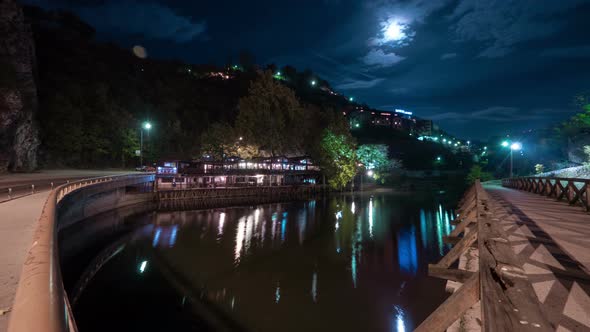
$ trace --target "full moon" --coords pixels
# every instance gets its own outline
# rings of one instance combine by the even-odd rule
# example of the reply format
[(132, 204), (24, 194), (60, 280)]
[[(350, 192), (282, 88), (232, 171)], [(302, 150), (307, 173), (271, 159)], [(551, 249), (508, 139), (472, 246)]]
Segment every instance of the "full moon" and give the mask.
[(404, 31), (404, 24), (398, 21), (391, 21), (385, 26), (384, 31), (384, 39), (387, 41), (398, 41), (403, 39), (407, 36), (406, 35)]

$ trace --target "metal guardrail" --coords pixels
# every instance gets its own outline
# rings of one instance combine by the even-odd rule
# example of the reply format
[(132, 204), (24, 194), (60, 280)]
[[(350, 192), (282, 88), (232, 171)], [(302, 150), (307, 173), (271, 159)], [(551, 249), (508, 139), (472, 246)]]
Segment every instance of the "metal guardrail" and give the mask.
[(3, 188), (0, 188), (0, 203), (6, 202), (15, 199), (31, 195), (37, 193), (52, 190), (56, 187), (60, 185), (69, 183), (71, 180), (53, 180), (55, 181), (39, 182), (28, 184), (12, 186), (7, 186)]
[(502, 179), (502, 186), (530, 192), (549, 197), (552, 197), (559, 201), (565, 200), (571, 205), (580, 205), (584, 207), (586, 211), (590, 211), (590, 179), (565, 178), (531, 177), (520, 177), (516, 178)]
[(51, 191), (38, 222), (34, 234), (32, 244), (26, 256), (9, 322), (8, 331), (13, 332), (44, 331), (50, 332), (77, 331), (69, 301), (63, 285), (59, 260), (57, 239), (59, 227), (57, 223), (57, 213), (60, 207), (60, 202), (69, 195), (85, 188), (102, 184), (110, 184), (109, 188), (114, 188), (147, 181), (141, 180), (154, 180), (154, 174), (135, 174), (131, 175), (107, 176), (70, 182), (60, 186)]
[[(480, 301), (481, 311), (482, 331), (551, 331), (555, 328), (549, 323), (542, 310), (533, 288), (522, 268), (522, 264), (513, 251), (499, 220), (493, 216), (489, 203), (489, 198), (478, 179), (460, 202), (456, 226), (445, 241), (456, 244), (438, 263), (429, 265), (429, 276), (455, 281), (463, 284), (456, 291), (417, 327), (416, 332), (444, 331), (454, 323), (468, 309)], [(467, 249), (475, 245), (477, 246), (479, 260), (477, 272), (451, 267)]]

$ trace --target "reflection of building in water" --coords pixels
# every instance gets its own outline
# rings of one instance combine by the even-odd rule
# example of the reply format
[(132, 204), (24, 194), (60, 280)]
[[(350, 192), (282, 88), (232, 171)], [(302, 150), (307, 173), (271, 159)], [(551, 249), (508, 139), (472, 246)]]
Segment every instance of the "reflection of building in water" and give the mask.
[(316, 272), (314, 272), (312, 276), (312, 284), (311, 291), (312, 299), (314, 303), (317, 302), (317, 287), (318, 273)]
[(418, 266), (418, 256), (416, 244), (416, 234), (414, 225), (409, 225), (399, 230), (397, 238), (398, 240), (398, 259), (400, 270), (412, 275), (416, 275)]
[(450, 247), (450, 245), (444, 243), (443, 237), (450, 233), (452, 228), (450, 223), (454, 218), (453, 213), (449, 211), (443, 211), (442, 207), (439, 203), (438, 209), (434, 213), (422, 210), (420, 212), (420, 229), (422, 241), (422, 245), (425, 249), (434, 244), (438, 247), (440, 256), (444, 256), (444, 250)]
[[(305, 241), (305, 236), (309, 229), (308, 223), (315, 207), (315, 202), (307, 202), (297, 215), (297, 220), (292, 220), (289, 223), (289, 218), (295, 218), (286, 211), (282, 211), (283, 207), (279, 204), (266, 207), (261, 207), (254, 209), (247, 215), (240, 217), (236, 227), (234, 254), (234, 264), (239, 265), (240, 261), (244, 259), (254, 247), (264, 247), (265, 243), (273, 247), (283, 244), (287, 239), (290, 229), (295, 231), (294, 235), (297, 234), (300, 245)], [(220, 220), (225, 220), (227, 218), (224, 214), (222, 219), (220, 215)], [(267, 232), (270, 234), (269, 239), (265, 239)]]
[(153, 233), (152, 243), (152, 247), (157, 248), (155, 247), (163, 248), (167, 247), (172, 248), (176, 243), (177, 236), (178, 230), (178, 225), (173, 225), (169, 226), (157, 226)]
[(398, 305), (394, 305), (394, 326), (393, 331), (401, 332), (405, 332), (406, 331), (406, 327), (408, 324), (404, 310)]

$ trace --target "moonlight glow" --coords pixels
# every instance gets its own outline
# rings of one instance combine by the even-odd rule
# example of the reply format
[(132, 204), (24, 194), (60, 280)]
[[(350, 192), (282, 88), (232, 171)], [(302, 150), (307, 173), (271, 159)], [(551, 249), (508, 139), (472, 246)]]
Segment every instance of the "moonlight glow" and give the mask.
[(384, 30), (384, 36), (386, 41), (398, 41), (404, 39), (406, 36), (404, 32), (404, 27), (402, 23), (400, 22), (394, 21), (388, 23)]
[(406, 40), (409, 36), (407, 32), (408, 31), (408, 27), (407, 23), (403, 20), (398, 18), (392, 18), (382, 23), (382, 29), (383, 37), (381, 41), (384, 43), (387, 42), (402, 42)]

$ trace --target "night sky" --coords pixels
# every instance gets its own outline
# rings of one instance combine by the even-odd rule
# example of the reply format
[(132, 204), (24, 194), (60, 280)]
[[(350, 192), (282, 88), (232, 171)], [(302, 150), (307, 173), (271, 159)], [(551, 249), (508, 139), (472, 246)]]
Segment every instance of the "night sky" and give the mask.
[(28, 0), (24, 3), (71, 10), (95, 27), (100, 39), (115, 42), (128, 49), (135, 45), (144, 45), (150, 57), (181, 59), (188, 62), (225, 64), (232, 55), (235, 62), (241, 49), (254, 54), (258, 64), (292, 65), (301, 70), (310, 69), (329, 81), (335, 90), (380, 109), (404, 108), (419, 116), (435, 120), (444, 129), (463, 138), (483, 138), (547, 126), (566, 119), (576, 111), (572, 101), (575, 95), (590, 90), (590, 0), (452, 0), (364, 1), (353, 0), (233, 1), (135, 1), (129, 0), (101, 1)]

